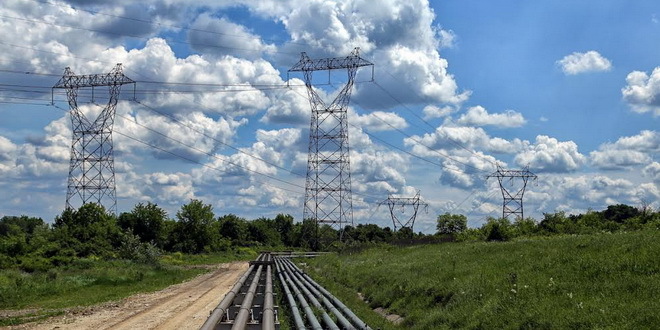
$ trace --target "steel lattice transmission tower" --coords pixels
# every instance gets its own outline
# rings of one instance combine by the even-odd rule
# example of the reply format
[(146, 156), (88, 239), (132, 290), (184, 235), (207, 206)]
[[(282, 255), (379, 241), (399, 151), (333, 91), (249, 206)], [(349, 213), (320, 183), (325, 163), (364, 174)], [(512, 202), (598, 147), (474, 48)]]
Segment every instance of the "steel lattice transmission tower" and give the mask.
[[(70, 109), (73, 136), (71, 148), (66, 200), (66, 208), (73, 208), (78, 200), (82, 204), (94, 202), (104, 206), (109, 212), (116, 213), (116, 196), (112, 133), (118, 96), (122, 85), (127, 84), (135, 84), (135, 82), (123, 74), (121, 64), (117, 64), (108, 74), (75, 75), (69, 67), (66, 68), (63, 76), (53, 87), (53, 89), (66, 89), (67, 96)], [(92, 88), (92, 96), (94, 87), (109, 87), (109, 102), (92, 122), (87, 118), (78, 106), (78, 93), (80, 88)]]
[[(407, 227), (413, 230), (414, 223), (420, 206), (424, 206), (425, 210), (428, 208), (428, 204), (421, 199), (419, 189), (414, 197), (394, 197), (390, 194), (387, 199), (379, 203), (379, 205), (387, 205), (389, 209), (393, 223), (394, 231), (397, 231), (397, 224), (401, 228)], [(410, 217), (407, 218), (404, 224), (397, 216), (395, 210), (396, 206), (400, 206), (403, 214), (403, 209), (407, 206), (413, 206), (413, 212)]]
[[(497, 170), (486, 178), (494, 177), (498, 179), (499, 184), (503, 198), (503, 210), (502, 217), (507, 219), (509, 215), (519, 215), (519, 218), (524, 219), (523, 196), (529, 179), (537, 180), (537, 176), (530, 171), (528, 166), (521, 170), (512, 170), (504, 169), (497, 165)], [(521, 179), (521, 183), (515, 184), (514, 179)], [(512, 188), (507, 190), (506, 183), (509, 183)]]
[[(353, 224), (351, 184), (347, 110), (354, 81), (358, 68), (371, 65), (373, 71), (373, 64), (359, 56), (359, 48), (355, 48), (349, 56), (338, 58), (311, 59), (303, 52), (300, 60), (288, 72), (303, 72), (308, 95), (311, 107), (311, 116), (307, 171), (303, 219), (315, 221), (318, 229), (319, 224), (328, 224), (332, 226), (338, 226), (341, 232), (345, 224)], [(331, 70), (346, 69), (348, 76), (346, 84), (335, 98), (329, 105), (324, 102), (313, 87), (312, 76), (314, 71)]]

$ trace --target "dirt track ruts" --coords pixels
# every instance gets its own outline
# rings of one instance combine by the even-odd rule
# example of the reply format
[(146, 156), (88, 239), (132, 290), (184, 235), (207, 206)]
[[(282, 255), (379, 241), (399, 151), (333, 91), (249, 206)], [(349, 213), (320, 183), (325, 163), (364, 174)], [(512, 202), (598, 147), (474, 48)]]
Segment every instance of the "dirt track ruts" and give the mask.
[(11, 327), (13, 329), (161, 329), (197, 329), (204, 323), (210, 312), (219, 302), (237, 280), (248, 268), (248, 262), (235, 262), (216, 266), (213, 271), (196, 277), (189, 281), (166, 288), (157, 292), (133, 295), (118, 302), (104, 304), (83, 309), (79, 311), (69, 312), (64, 315), (37, 322)]

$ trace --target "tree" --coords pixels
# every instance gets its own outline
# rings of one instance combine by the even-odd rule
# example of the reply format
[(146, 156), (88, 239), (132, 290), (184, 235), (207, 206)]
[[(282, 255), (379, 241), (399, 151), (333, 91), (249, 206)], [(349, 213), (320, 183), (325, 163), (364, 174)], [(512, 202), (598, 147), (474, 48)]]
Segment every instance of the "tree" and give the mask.
[(199, 200), (193, 199), (187, 204), (183, 205), (176, 215), (178, 221), (173, 231), (174, 245), (174, 249), (182, 252), (191, 253), (200, 253), (204, 251), (206, 246), (210, 245), (213, 239), (211, 230), (211, 226), (214, 221), (214, 213), (210, 204), (205, 204)]
[(274, 221), (266, 218), (261, 218), (248, 222), (248, 234), (249, 240), (260, 243), (266, 246), (278, 246), (282, 245), (280, 234), (275, 227)]
[(121, 214), (118, 219), (118, 225), (123, 229), (139, 237), (139, 240), (144, 243), (152, 243), (161, 248), (165, 245), (165, 222), (167, 218), (167, 214), (165, 210), (150, 202), (145, 205), (140, 203), (135, 206), (131, 212), (126, 212)]
[(247, 239), (247, 221), (233, 214), (228, 214), (218, 219), (219, 225), (219, 234), (229, 239), (236, 245), (243, 245)]
[(454, 236), (466, 230), (467, 228), (467, 220), (466, 216), (459, 214), (451, 214), (447, 212), (447, 213), (438, 216), (437, 221), (437, 234), (450, 235)]
[(602, 212), (603, 217), (607, 220), (617, 222), (615, 223), (621, 224), (625, 222), (626, 220), (640, 215), (640, 211), (636, 208), (628, 205), (622, 204), (618, 204), (616, 205), (611, 205), (607, 207), (607, 209)]
[(274, 220), (274, 224), (276, 229), (279, 233), (281, 238), (282, 243), (286, 246), (293, 246), (294, 242), (294, 235), (293, 231), (294, 223), (294, 218), (290, 215), (286, 214), (278, 214)]
[(54, 235), (56, 240), (65, 248), (70, 248), (74, 250), (79, 257), (86, 257), (91, 255), (102, 256), (113, 256), (113, 251), (121, 242), (121, 232), (119, 227), (117, 226), (115, 216), (107, 213), (103, 206), (93, 203), (86, 203), (77, 210), (70, 209), (66, 209), (60, 216), (56, 217), (54, 225)]

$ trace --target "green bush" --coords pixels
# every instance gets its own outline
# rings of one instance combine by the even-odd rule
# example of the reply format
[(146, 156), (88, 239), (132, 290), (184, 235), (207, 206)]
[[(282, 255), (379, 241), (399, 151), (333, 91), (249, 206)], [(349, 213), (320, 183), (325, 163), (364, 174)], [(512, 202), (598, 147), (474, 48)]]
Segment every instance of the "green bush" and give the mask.
[(494, 219), (496, 218), (489, 218), (485, 225), (481, 229), (487, 241), (508, 241), (514, 237), (514, 229), (508, 219), (504, 218)]

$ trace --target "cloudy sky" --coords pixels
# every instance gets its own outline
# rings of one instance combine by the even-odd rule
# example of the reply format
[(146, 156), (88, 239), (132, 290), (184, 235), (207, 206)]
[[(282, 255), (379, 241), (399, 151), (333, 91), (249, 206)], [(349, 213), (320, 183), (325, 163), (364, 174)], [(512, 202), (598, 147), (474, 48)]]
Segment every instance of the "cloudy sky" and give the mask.
[[(124, 87), (117, 109), (114, 140), (118, 211), (127, 211), (140, 201), (154, 201), (173, 215), (182, 204), (195, 197), (213, 205), (217, 215), (232, 213), (249, 219), (289, 212), (298, 220), (302, 217), (310, 111), (301, 75), (286, 73), (304, 51), (314, 58), (345, 56), (358, 46), (362, 57), (374, 63), (374, 77), (369, 69), (359, 71), (350, 104), (349, 119), (354, 216), (356, 223), (391, 225), (388, 209), (376, 205), (390, 194), (411, 198), (418, 188), (430, 208), (418, 216), (415, 231), (432, 232), (436, 215), (447, 212), (468, 214), (470, 226), (479, 226), (486, 217), (501, 215), (501, 195), (496, 180), (485, 178), (500, 165), (514, 170), (526, 166), (539, 177), (525, 193), (525, 214), (540, 219), (543, 212), (600, 210), (614, 203), (660, 206), (660, 2), (654, 0), (542, 1), (464, 1), (386, 0), (378, 4), (364, 0), (321, 1), (116, 0), (4, 0), (0, 5), (0, 207), (0, 215), (33, 215), (51, 221), (64, 207), (71, 141), (71, 125), (64, 91), (56, 90), (51, 104), (51, 88), (68, 66), (77, 74), (104, 73), (122, 62), (125, 74), (137, 82), (135, 98), (131, 87)], [(345, 80), (345, 72), (316, 73), (318, 93), (332, 99)], [(98, 111), (87, 90), (80, 92), (80, 104), (90, 118)], [(96, 89), (94, 103), (107, 102), (107, 91)], [(403, 209), (402, 217), (410, 215), (413, 209)]]

